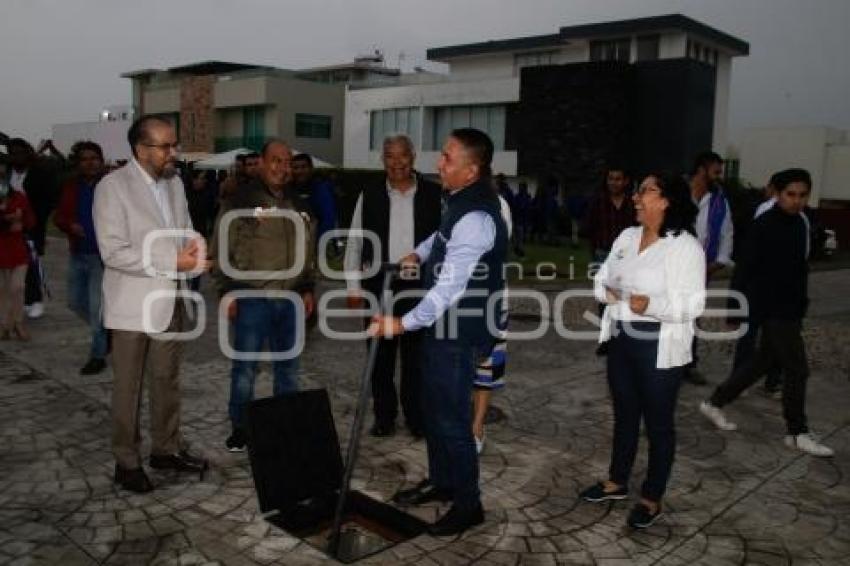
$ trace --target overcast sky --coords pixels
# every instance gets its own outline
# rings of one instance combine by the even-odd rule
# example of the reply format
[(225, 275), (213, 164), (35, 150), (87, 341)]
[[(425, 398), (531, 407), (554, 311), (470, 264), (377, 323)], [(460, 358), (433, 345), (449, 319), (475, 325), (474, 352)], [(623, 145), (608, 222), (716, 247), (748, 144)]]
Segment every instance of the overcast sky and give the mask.
[(734, 60), (731, 91), (730, 125), (732, 137), (750, 126), (829, 125), (850, 130), (850, 0), (298, 0), (1, 0), (0, 43), (0, 131), (35, 141), (49, 135), (51, 124), (95, 119), (103, 106), (130, 103), (130, 82), (118, 75), (129, 70), (167, 67), (211, 59), (298, 68), (348, 62), (356, 55), (382, 48), (389, 64), (397, 64), (402, 51), (404, 69), (425, 64), (426, 48), (496, 39), (556, 33), (561, 26), (679, 12), (750, 42), (751, 54)]

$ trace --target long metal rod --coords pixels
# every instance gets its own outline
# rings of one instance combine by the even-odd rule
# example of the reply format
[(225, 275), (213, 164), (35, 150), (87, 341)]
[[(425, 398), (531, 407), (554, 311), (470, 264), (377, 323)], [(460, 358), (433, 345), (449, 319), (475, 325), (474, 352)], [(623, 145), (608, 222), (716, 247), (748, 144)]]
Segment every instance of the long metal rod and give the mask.
[[(348, 443), (346, 459), (342, 483), (340, 488), (335, 511), (333, 525), (328, 549), (331, 556), (338, 558), (338, 554), (343, 516), (352, 476), (358, 455), (360, 438), (362, 431), (366, 409), (370, 395), (370, 389), (371, 377), (375, 366), (380, 338), (374, 336), (370, 341), (366, 366), (361, 378), (361, 384), (353, 422)], [(378, 312), (384, 314), (384, 296), (389, 288), (397, 268), (395, 264), (384, 265), (384, 276)]]

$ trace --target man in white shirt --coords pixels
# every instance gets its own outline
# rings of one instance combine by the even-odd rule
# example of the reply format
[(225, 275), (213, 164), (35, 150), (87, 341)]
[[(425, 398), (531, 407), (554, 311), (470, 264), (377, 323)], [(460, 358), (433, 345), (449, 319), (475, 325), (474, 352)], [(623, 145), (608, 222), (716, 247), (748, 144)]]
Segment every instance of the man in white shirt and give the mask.
[[(708, 151), (700, 154), (696, 157), (689, 182), (691, 194), (694, 203), (698, 208), (698, 214), (694, 226), (697, 237), (705, 252), (707, 264), (706, 268), (707, 282), (718, 272), (733, 265), (732, 259), (734, 232), (731, 209), (720, 185), (723, 171), (723, 159), (716, 153)], [(698, 356), (696, 339), (693, 340), (693, 361), (685, 372), (684, 379), (692, 384), (703, 385), (707, 383), (705, 377), (697, 371)]]
[[(385, 138), (382, 157), (386, 176), (380, 182), (364, 189), (357, 201), (351, 224), (352, 233), (348, 239), (344, 263), (346, 272), (351, 274), (360, 272), (373, 263), (397, 262), (429, 236), (439, 227), (441, 211), (441, 187), (415, 174), (414, 168), (415, 154), (412, 141), (404, 134)], [(385, 338), (380, 341), (375, 367), (371, 380), (375, 421), (370, 431), (373, 436), (382, 437), (394, 435), (396, 427), (395, 422), (398, 412), (398, 397), (394, 383), (396, 352), (400, 351), (401, 361), (400, 394), (402, 411), (408, 428), (415, 438), (423, 436), (423, 422), (421, 406), (421, 367), (420, 352), (421, 332), (409, 332), (397, 337)], [(347, 282), (350, 308), (362, 308), (365, 295), (374, 303), (381, 291), (380, 275), (361, 282), (360, 277), (350, 277)], [(393, 283), (392, 293), (421, 289), (421, 281), (400, 279)], [(410, 297), (394, 303), (393, 314), (403, 316), (416, 305), (417, 297)], [(356, 235), (357, 230), (368, 231), (377, 238), (380, 249), (372, 249), (372, 242)]]

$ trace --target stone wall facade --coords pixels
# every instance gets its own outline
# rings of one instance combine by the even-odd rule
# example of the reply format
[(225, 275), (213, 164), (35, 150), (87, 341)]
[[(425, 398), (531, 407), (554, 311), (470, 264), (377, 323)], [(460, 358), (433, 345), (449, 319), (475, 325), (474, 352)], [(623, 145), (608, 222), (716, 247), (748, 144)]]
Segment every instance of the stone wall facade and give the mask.
[(184, 152), (214, 152), (214, 91), (215, 77), (211, 75), (202, 76), (189, 76), (181, 79), (180, 92), (180, 142)]

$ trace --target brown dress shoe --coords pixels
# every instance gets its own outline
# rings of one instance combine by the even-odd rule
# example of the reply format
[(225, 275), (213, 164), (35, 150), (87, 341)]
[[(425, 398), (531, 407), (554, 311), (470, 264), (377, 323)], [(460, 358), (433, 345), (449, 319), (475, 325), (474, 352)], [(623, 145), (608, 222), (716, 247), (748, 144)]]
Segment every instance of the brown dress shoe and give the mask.
[(155, 489), (142, 468), (126, 469), (116, 464), (115, 468), (114, 479), (116, 483), (120, 484), (122, 488), (135, 493), (147, 493)]

